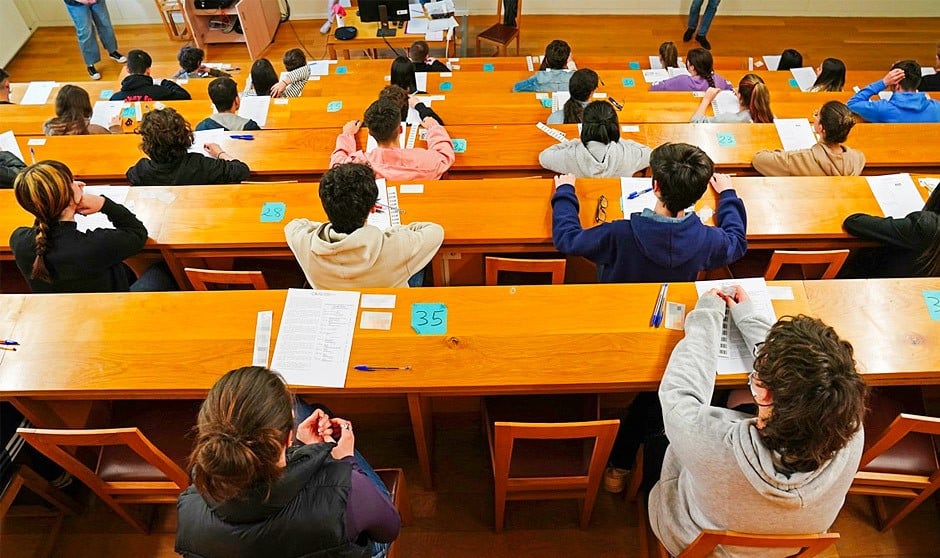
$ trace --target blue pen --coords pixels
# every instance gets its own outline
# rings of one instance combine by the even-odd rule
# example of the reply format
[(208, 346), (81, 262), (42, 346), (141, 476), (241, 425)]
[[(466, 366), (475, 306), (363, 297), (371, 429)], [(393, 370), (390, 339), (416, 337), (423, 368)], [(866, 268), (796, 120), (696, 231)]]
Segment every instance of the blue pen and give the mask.
[(656, 319), (662, 302), (665, 296), (665, 291), (667, 287), (667, 283), (663, 283), (661, 287), (652, 312), (649, 324), (650, 327), (658, 327), (656, 324)]
[(360, 371), (367, 371), (390, 370), (410, 370), (412, 366), (394, 367), (371, 366), (367, 365), (357, 365), (353, 368)]
[(2, 342), (0, 342), (0, 345), (18, 345), (20, 344), (16, 341), (12, 340), (2, 340)]
[(633, 192), (629, 194), (628, 193), (627, 199), (630, 200), (635, 199), (643, 195), (652, 191), (654, 189), (651, 187), (646, 189), (638, 191)]
[(235, 135), (231, 135), (230, 137), (231, 139), (248, 140), (254, 140), (254, 136), (253, 135), (243, 134), (237, 134)]
[(661, 302), (657, 312), (655, 316), (655, 327), (659, 328), (663, 321), (665, 308), (666, 307), (668, 288), (668, 284), (664, 282), (663, 287), (663, 293)]

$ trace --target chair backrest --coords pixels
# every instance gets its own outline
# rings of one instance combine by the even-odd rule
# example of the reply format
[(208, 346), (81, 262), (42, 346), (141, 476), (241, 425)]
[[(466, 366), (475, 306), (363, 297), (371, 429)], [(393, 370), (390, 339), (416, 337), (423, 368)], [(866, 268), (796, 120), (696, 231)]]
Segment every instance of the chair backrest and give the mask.
[(528, 273), (551, 273), (551, 284), (564, 284), (566, 260), (562, 259), (525, 259), (494, 257), (485, 257), (486, 286), (493, 286), (498, 284), (498, 275), (500, 271)]
[[(16, 431), (36, 449), (85, 484), (129, 523), (146, 533), (146, 525), (121, 507), (121, 503), (175, 503), (179, 494), (189, 486), (189, 477), (183, 469), (149, 441), (137, 427), (87, 430), (65, 430), (21, 428)], [(73, 455), (65, 448), (86, 447), (98, 447), (100, 452), (109, 446), (125, 446), (154, 470), (162, 473), (163, 479), (138, 480), (123, 478), (112, 482), (101, 478), (98, 473)], [(99, 459), (96, 467), (101, 468), (103, 460)]]
[[(772, 280), (776, 278), (783, 265), (800, 265), (804, 275), (804, 279), (834, 279), (849, 255), (849, 249), (842, 250), (806, 251), (797, 251), (775, 250), (771, 258), (765, 274), (765, 280)], [(827, 266), (819, 277), (805, 277), (806, 265)]]
[(818, 554), (836, 542), (841, 536), (837, 533), (829, 533), (805, 535), (764, 535), (740, 533), (731, 531), (704, 530), (677, 558), (703, 558), (710, 555), (717, 546), (737, 546), (761, 548), (802, 548), (800, 552), (791, 556), (791, 558), (798, 556), (807, 558)]
[(263, 290), (269, 289), (261, 271), (222, 271), (192, 268), (185, 268), (184, 270), (188, 279), (195, 290), (204, 291), (208, 290), (206, 283), (214, 284), (237, 285), (252, 285), (254, 289)]

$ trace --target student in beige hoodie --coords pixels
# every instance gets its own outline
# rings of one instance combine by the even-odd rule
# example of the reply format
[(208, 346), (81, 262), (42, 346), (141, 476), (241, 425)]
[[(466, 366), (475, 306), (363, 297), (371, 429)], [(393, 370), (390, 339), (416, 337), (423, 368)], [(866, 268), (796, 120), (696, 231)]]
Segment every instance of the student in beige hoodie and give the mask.
[(844, 145), (850, 131), (856, 122), (854, 116), (845, 104), (838, 101), (828, 101), (814, 114), (814, 129), (819, 135), (819, 142), (810, 148), (792, 151), (771, 150), (763, 150), (756, 153), (752, 161), (753, 167), (763, 176), (860, 176), (865, 166), (865, 157), (862, 152)]
[[(335, 166), (324, 174), (319, 185), (319, 197), (330, 222), (322, 223), (305, 219), (295, 219), (286, 225), (285, 233), (288, 244), (312, 287), (322, 289), (419, 286), (423, 276), (423, 270), (437, 252), (445, 235), (441, 226), (433, 223), (417, 222), (406, 225), (394, 225), (384, 231), (366, 222), (372, 211), (388, 210), (377, 206), (378, 190), (373, 169), (365, 164), (348, 163)], [(414, 281), (408, 280), (417, 275)]]

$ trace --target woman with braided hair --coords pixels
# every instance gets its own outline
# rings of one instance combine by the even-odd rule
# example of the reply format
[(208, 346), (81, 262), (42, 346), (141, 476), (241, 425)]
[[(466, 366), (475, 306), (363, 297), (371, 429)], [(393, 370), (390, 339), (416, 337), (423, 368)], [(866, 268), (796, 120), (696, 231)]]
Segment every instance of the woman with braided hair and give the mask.
[[(36, 218), (32, 227), (18, 227), (11, 235), (10, 244), (18, 267), (34, 292), (48, 293), (65, 292), (98, 292), (158, 290), (175, 290), (176, 286), (164, 265), (153, 265), (138, 281), (132, 271), (123, 261), (141, 251), (148, 236), (147, 228), (125, 207), (105, 197), (84, 192), (84, 182), (76, 181), (67, 165), (56, 161), (42, 161), (24, 169), (14, 181), (14, 194), (19, 204)], [(100, 212), (109, 218), (114, 228), (79, 232), (75, 219), (76, 215), (88, 215)]]

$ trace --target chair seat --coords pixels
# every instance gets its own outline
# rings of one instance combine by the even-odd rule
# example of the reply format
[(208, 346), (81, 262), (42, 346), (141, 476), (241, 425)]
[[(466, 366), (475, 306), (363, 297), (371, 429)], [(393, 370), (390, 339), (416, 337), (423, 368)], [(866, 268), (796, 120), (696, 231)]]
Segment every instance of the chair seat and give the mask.
[[(937, 453), (931, 436), (919, 433), (910, 433), (892, 447), (874, 459), (871, 463), (864, 467), (862, 471), (874, 473), (909, 474), (928, 477), (938, 469)], [(878, 439), (900, 413), (926, 415), (921, 390), (916, 386), (901, 386), (903, 387), (880, 388), (873, 390), (869, 402), (870, 407), (865, 419), (865, 443), (866, 449)]]
[[(194, 429), (201, 401), (151, 401), (127, 401), (113, 402), (110, 427), (121, 427), (136, 426), (150, 442), (185, 471), (189, 470), (187, 462), (194, 443)], [(146, 481), (163, 481), (167, 478), (161, 471), (135, 453), (128, 446), (106, 446), (102, 449), (97, 470), (98, 477), (107, 482)]]
[(493, 41), (501, 44), (505, 44), (511, 41), (518, 32), (518, 27), (510, 26), (500, 23), (496, 23), (479, 34), (477, 38)]

